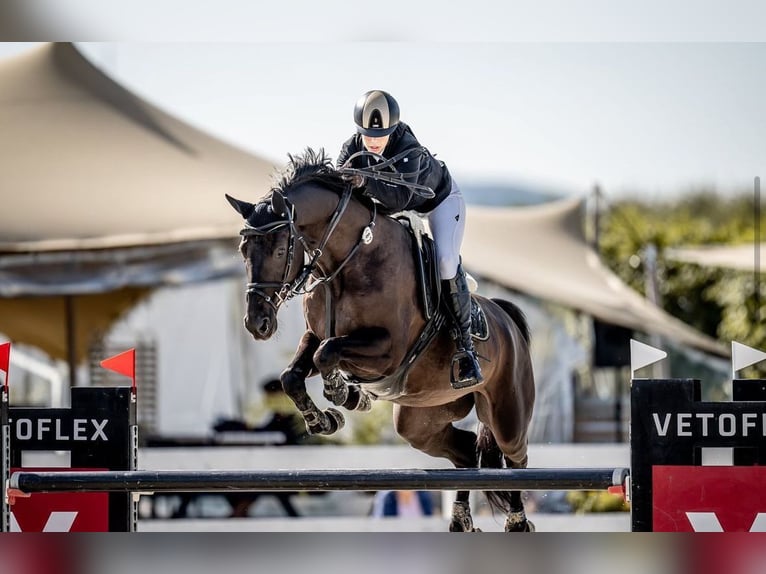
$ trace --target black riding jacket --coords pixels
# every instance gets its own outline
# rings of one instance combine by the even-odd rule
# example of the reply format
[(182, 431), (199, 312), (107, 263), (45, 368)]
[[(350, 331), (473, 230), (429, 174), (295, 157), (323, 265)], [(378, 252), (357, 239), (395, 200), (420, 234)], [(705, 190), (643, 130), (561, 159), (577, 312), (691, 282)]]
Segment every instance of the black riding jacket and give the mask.
[[(452, 179), (445, 164), (433, 156), (420, 144), (409, 126), (400, 121), (381, 155), (386, 158), (390, 158), (408, 150), (413, 150), (396, 163), (395, 167), (398, 172), (405, 174), (406, 181), (430, 187), (436, 195), (429, 199), (423, 198), (405, 184), (395, 184), (367, 178), (364, 193), (380, 202), (383, 213), (393, 213), (406, 210), (414, 210), (421, 213), (429, 213), (449, 195), (452, 185)], [(365, 149), (361, 134), (355, 134), (344, 143), (337, 160), (337, 166), (341, 167), (350, 156)], [(372, 156), (361, 156), (353, 159), (350, 167), (362, 169), (378, 163)], [(423, 168), (423, 173), (408, 178), (406, 174), (412, 174)]]

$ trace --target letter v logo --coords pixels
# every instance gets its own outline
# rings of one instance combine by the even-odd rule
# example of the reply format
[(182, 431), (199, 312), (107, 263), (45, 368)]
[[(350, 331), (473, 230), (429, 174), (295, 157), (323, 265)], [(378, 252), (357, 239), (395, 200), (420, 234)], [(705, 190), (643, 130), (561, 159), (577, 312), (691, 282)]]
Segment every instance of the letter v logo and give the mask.
[[(714, 512), (686, 512), (686, 515), (695, 532), (724, 532), (723, 528)], [(766, 513), (757, 513), (757, 514), (750, 528), (749, 532), (766, 532)]]
[[(65, 512), (55, 511), (50, 514), (42, 532), (69, 532), (77, 516), (78, 512)], [(23, 532), (13, 513), (10, 514), (11, 532)]]

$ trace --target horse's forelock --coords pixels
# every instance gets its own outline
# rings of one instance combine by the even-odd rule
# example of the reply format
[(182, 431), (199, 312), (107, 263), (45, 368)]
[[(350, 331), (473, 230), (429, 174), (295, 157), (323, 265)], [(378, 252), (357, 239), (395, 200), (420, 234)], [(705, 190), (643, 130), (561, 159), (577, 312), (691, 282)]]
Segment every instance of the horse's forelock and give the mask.
[(322, 148), (318, 152), (308, 147), (302, 155), (288, 155), (289, 161), (284, 171), (279, 174), (274, 189), (284, 194), (288, 193), (292, 188), (309, 183), (316, 183), (337, 192), (341, 192), (346, 185), (340, 174), (334, 167), (331, 160)]
[(270, 197), (261, 201), (254, 206), (254, 210), (251, 216), (246, 220), (248, 225), (254, 228), (260, 228), (272, 223), (283, 218), (274, 214), (273, 210), (271, 208)]

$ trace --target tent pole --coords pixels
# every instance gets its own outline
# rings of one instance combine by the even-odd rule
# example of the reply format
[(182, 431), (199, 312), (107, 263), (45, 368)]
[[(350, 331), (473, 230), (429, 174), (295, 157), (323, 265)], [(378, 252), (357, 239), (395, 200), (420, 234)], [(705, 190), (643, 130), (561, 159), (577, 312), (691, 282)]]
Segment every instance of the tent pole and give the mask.
[(65, 298), (65, 315), (66, 331), (67, 349), (69, 373), (69, 379), (70, 387), (77, 386), (77, 376), (76, 372), (77, 364), (76, 341), (75, 328), (76, 330), (74, 308), (75, 304), (73, 296), (67, 295)]
[(761, 205), (760, 192), (760, 177), (755, 177), (754, 182), (754, 221), (755, 225), (754, 234), (754, 286), (755, 320), (756, 324), (762, 320), (760, 300), (760, 276), (761, 272), (760, 265), (760, 248), (761, 238), (760, 221), (761, 217), (760, 210)]

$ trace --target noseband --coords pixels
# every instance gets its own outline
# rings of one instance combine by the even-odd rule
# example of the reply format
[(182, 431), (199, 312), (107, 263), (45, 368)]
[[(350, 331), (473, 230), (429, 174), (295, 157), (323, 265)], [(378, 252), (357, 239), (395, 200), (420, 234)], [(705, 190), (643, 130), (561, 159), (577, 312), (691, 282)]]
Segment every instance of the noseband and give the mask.
[[(296, 295), (309, 293), (322, 284), (326, 284), (333, 280), (363, 244), (372, 243), (377, 209), (373, 201), (371, 211), (371, 220), (363, 229), (359, 239), (338, 267), (329, 275), (317, 277), (315, 273), (319, 268), (318, 262), (332, 234), (335, 230), (350, 201), (352, 194), (352, 185), (347, 185), (316, 249), (311, 250), (304, 236), (299, 233), (295, 223), (295, 207), (285, 200), (288, 206), (286, 219), (275, 221), (259, 227), (253, 227), (246, 223), (246, 227), (239, 232), (244, 237), (256, 235), (267, 235), (278, 231), (287, 226), (289, 230), (288, 247), (285, 268), (280, 282), (249, 282), (246, 286), (246, 293), (261, 297), (277, 311), (282, 304)], [(304, 249), (304, 254), (311, 254), (308, 261), (292, 281), (288, 279), (293, 268), (295, 243), (296, 237)], [(269, 295), (263, 289), (275, 289), (274, 296)], [(314, 279), (309, 285), (309, 278)]]

